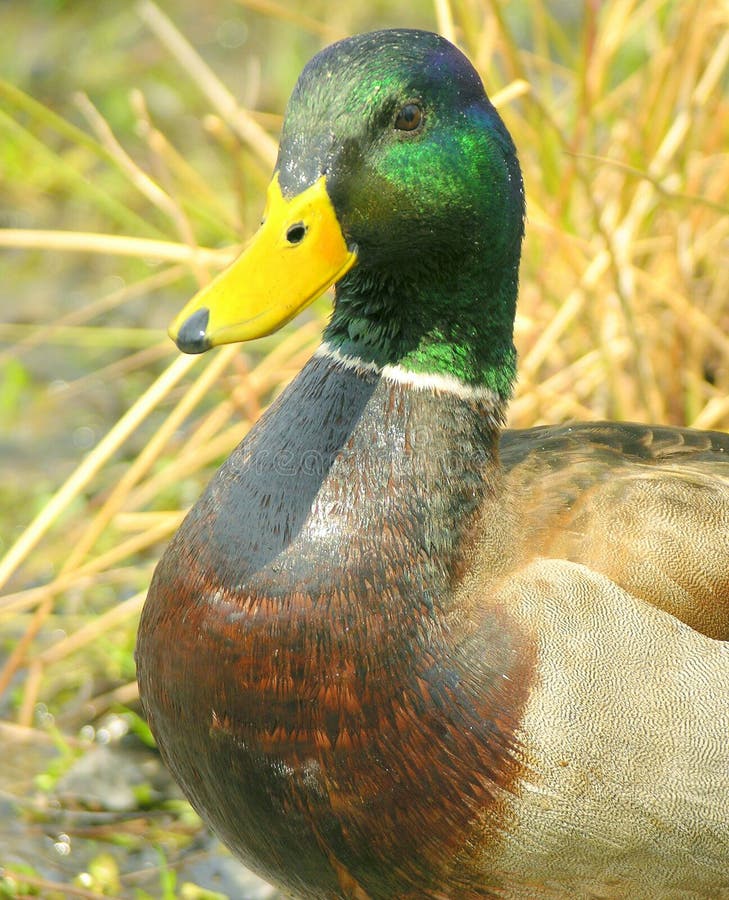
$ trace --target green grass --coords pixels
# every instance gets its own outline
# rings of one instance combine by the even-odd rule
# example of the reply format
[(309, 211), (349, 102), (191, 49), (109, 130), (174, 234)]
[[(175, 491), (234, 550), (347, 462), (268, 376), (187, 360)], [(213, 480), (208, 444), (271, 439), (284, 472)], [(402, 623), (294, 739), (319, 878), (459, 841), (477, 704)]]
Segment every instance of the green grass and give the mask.
[[(0, 82), (0, 164), (4, 178), (0, 225), (5, 322), (0, 323), (0, 416), (6, 465), (0, 479), (0, 648), (0, 715), (6, 724), (7, 751), (22, 756), (28, 743), (49, 741), (48, 717), (81, 756), (80, 730), (112, 710), (137, 709), (131, 652), (137, 619), (156, 558), (210, 475), (314, 348), (328, 302), (271, 339), (194, 358), (180, 357), (163, 329), (191, 292), (218, 270), (258, 222), (285, 100), (305, 60), (330, 40), (358, 30), (395, 25), (431, 27), (458, 41), (478, 67), (519, 148), (527, 191), (528, 217), (516, 334), (521, 374), (510, 417), (513, 426), (591, 418), (621, 418), (729, 430), (729, 12), (722, 1), (612, 0), (578, 7), (542, 2), (400, 2), (346, 10), (327, 0), (301, 6), (284, 0), (169, 5), (58, 2), (15, 3), (4, 15), (4, 80)], [(22, 782), (0, 785), (17, 802), (18, 830), (43, 812), (39, 794), (28, 807)], [(177, 849), (195, 829), (183, 815), (171, 815), (159, 844)], [(54, 896), (41, 877), (28, 872), (27, 894)], [(46, 758), (28, 763), (29, 781), (53, 769)], [(122, 871), (111, 894), (135, 896)], [(170, 895), (172, 876), (164, 876), (156, 896)], [(137, 837), (136, 827), (119, 822), (117, 831)], [(53, 795), (53, 778), (40, 779), (47, 797)]]

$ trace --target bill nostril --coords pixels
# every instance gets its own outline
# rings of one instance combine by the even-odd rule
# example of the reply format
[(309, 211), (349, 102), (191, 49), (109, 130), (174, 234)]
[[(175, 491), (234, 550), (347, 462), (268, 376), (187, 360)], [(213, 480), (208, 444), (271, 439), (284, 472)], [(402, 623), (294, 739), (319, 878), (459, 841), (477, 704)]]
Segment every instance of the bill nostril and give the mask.
[(307, 229), (303, 222), (299, 222), (289, 227), (286, 233), (286, 238), (289, 243), (294, 245), (300, 243), (303, 239), (306, 233)]

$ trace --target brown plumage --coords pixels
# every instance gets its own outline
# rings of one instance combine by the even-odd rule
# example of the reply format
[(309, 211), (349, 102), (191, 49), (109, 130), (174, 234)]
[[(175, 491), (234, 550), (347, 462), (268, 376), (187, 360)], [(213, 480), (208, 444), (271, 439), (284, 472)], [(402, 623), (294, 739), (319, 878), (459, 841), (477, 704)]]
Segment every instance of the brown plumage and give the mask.
[(501, 441), (501, 461), (508, 474), (509, 490), (524, 498), (518, 507), (525, 512), (534, 530), (522, 535), (524, 552), (580, 563), (607, 576), (627, 592), (667, 611), (709, 638), (729, 639), (729, 446), (726, 435), (671, 428), (603, 423), (568, 427), (506, 432)]

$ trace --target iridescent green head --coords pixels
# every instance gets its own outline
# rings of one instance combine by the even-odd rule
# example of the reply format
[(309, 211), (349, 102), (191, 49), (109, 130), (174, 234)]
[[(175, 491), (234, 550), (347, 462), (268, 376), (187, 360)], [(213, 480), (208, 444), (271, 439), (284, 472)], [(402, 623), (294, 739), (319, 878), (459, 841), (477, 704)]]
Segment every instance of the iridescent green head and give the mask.
[[(307, 290), (312, 297), (336, 280), (335, 308), (324, 338), (341, 352), (381, 364), (398, 364), (413, 371), (452, 375), (471, 384), (483, 384), (507, 397), (514, 377), (515, 359), (512, 336), (524, 215), (523, 185), (514, 146), (505, 126), (485, 94), (480, 78), (464, 55), (446, 40), (432, 33), (413, 30), (389, 30), (354, 36), (328, 47), (310, 61), (299, 78), (287, 108), (265, 228), (276, 229), (285, 252), (278, 268), (289, 266), (293, 246), (316, 285)], [(204, 316), (199, 302), (192, 317), (189, 306), (172, 332), (184, 349), (200, 350), (211, 344), (263, 334), (264, 314), (249, 315), (245, 327), (196, 330)], [(328, 247), (326, 265), (313, 253), (321, 248), (308, 198), (318, 211), (332, 209), (321, 228), (328, 234), (333, 219), (344, 242), (336, 251)], [(303, 304), (293, 303), (276, 319), (276, 325), (291, 318)], [(292, 274), (279, 290), (295, 293)], [(280, 222), (276, 216), (284, 205), (288, 210)]]
[(480, 79), (467, 58), (445, 39), (426, 31), (390, 30), (355, 36), (326, 48), (306, 66), (289, 102), (277, 165), (283, 194), (300, 192), (322, 174), (347, 243), (357, 249), (357, 263), (337, 285), (335, 311), (325, 338), (344, 352), (421, 371), (453, 374), (469, 382), (485, 383), (506, 395), (514, 373), (512, 334), (524, 213), (523, 187), (514, 145), (503, 123), (486, 96)]

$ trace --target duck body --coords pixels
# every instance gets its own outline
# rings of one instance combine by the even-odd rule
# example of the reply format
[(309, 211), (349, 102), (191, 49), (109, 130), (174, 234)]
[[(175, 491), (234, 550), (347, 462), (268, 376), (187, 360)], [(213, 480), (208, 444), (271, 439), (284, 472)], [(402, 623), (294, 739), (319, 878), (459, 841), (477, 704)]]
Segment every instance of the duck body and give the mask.
[[(327, 50), (304, 71), (288, 111), (267, 222), (283, 210), (284, 257), (317, 234), (309, 199), (344, 236), (330, 266), (337, 293), (333, 318), (317, 353), (244, 439), (189, 514), (157, 567), (140, 623), (137, 658), (141, 699), (163, 757), (195, 808), (232, 850), (261, 875), (301, 898), (716, 897), (729, 887), (729, 435), (609, 423), (502, 431), (514, 365), (511, 332), (523, 214), (520, 176), (510, 140), (464, 57), (442, 39), (422, 32), (398, 31), (359, 36)], [(248, 332), (263, 312), (231, 325), (214, 304), (234, 294), (225, 278), (188, 308), (173, 331), (180, 345), (195, 352)], [(490, 192), (481, 209), (465, 198), (476, 170)], [(455, 196), (469, 208), (446, 221), (441, 207)], [(421, 161), (427, 148), (436, 176), (421, 189)], [(462, 164), (443, 172), (438, 154)]]
[[(709, 891), (724, 880), (729, 849), (729, 645), (707, 637), (640, 597), (636, 584), (620, 583), (634, 568), (614, 547), (599, 546), (615, 571), (580, 556), (583, 530), (565, 555), (565, 536), (580, 519), (586, 472), (609, 493), (641, 481), (630, 504), (647, 533), (655, 533), (655, 506), (675, 507), (665, 476), (691, 491), (711, 493), (711, 466), (729, 468), (729, 436), (611, 424), (503, 433), (499, 449), (497, 421), (487, 401), (414, 388), (376, 373), (356, 372), (325, 352), (315, 357), (221, 469), (178, 533), (157, 571), (139, 633), (140, 686), (163, 756), (201, 814), (252, 868), (301, 897), (388, 897), (573, 896), (593, 890), (610, 897), (669, 896), (678, 889)], [(641, 590), (683, 573), (673, 555)], [(704, 515), (705, 528), (729, 529), (728, 475), (724, 481), (723, 520)], [(729, 563), (713, 589), (726, 599)], [(524, 497), (539, 499), (524, 517)]]

